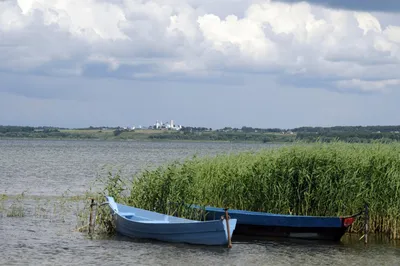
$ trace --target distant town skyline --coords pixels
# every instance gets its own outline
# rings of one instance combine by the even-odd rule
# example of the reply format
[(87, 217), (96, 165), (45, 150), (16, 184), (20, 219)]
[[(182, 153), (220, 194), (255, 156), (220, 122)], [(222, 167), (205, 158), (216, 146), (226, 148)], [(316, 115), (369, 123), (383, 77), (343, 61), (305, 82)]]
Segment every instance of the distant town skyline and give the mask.
[(73, 128), (94, 125), (145, 125), (157, 118), (171, 118), (183, 125), (217, 128), (229, 127), (289, 128), (312, 126), (400, 125), (400, 88), (400, 1), (288, 0), (222, 0), (218, 1), (200, 0), (159, 1), (57, 0), (0, 1), (0, 125), (52, 126)]

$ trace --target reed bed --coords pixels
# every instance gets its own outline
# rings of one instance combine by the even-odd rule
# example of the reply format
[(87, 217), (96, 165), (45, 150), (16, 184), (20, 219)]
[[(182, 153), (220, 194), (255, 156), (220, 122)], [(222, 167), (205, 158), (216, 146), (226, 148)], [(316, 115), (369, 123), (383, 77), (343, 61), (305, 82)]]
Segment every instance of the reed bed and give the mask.
[[(400, 239), (400, 143), (388, 144), (377, 143), (371, 144), (354, 144), (335, 142), (336, 143), (297, 144), (267, 149), (256, 152), (245, 152), (234, 154), (223, 154), (211, 157), (190, 158), (180, 162), (173, 162), (151, 170), (146, 170), (137, 174), (128, 186), (113, 175), (109, 180), (105, 192), (115, 197), (121, 202), (145, 209), (192, 218), (193, 214), (188, 211), (187, 204), (208, 205), (237, 209), (285, 214), (328, 216), (338, 216), (355, 214), (362, 210), (365, 203), (368, 203), (370, 212), (370, 232), (387, 234), (391, 239)], [(356, 223), (350, 228), (350, 232), (361, 232), (363, 227), (363, 219), (357, 219)], [(202, 218), (197, 214), (197, 220)]]

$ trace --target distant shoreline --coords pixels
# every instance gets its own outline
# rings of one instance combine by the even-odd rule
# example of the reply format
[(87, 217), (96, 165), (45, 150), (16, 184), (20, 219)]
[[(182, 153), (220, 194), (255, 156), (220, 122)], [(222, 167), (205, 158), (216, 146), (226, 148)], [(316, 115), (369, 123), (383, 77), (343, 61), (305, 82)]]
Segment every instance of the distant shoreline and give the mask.
[(291, 130), (273, 129), (263, 129), (247, 127), (237, 128), (226, 128), (215, 130), (204, 128), (185, 127), (181, 130), (139, 129), (134, 130), (119, 128), (84, 128), (80, 129), (42, 128), (10, 126), (0, 126), (0, 139), (27, 139), (60, 140), (94, 140), (98, 141), (105, 140), (124, 141), (169, 142), (220, 142), (243, 143), (270, 143), (317, 142), (323, 142), (342, 141), (356, 143), (385, 142), (385, 143), (400, 141), (400, 126), (380, 126), (362, 127), (358, 126), (348, 127), (333, 127), (329, 128), (315, 127), (317, 128), (309, 127), (296, 128)]
[(40, 140), (47, 141), (45, 140), (52, 141), (81, 141), (112, 142), (110, 141), (117, 142), (144, 142), (151, 143), (149, 142), (160, 143), (174, 142), (179, 143), (179, 142), (183, 143), (187, 142), (188, 143), (233, 143), (254, 144), (280, 144), (291, 143), (289, 142), (271, 142), (265, 143), (258, 141), (234, 140), (191, 140), (185, 139), (187, 140), (173, 139), (139, 139), (106, 139), (84, 138), (34, 138), (36, 137), (24, 138), (14, 137), (10, 138), (0, 137), (0, 141), (3, 140)]

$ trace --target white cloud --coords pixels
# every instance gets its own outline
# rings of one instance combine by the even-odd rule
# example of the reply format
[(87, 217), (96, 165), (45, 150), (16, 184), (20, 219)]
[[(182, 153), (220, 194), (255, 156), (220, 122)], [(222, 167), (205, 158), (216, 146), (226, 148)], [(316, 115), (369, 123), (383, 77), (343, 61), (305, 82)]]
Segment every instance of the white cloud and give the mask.
[[(241, 56), (252, 61), (254, 63), (265, 63), (272, 62), (277, 60), (277, 49), (272, 41), (266, 37), (260, 23), (257, 22), (250, 19), (239, 19), (233, 15), (228, 16), (225, 20), (221, 20), (217, 16), (209, 14), (198, 18), (199, 27), (202, 32), (205, 39), (211, 46), (215, 50), (220, 52), (224, 55), (230, 57)], [(232, 45), (235, 49), (232, 49)]]
[(120, 39), (124, 39), (128, 38), (119, 28), (119, 24), (125, 22), (126, 20), (124, 11), (118, 6), (105, 1), (101, 2), (93, 0), (43, 0), (16, 0), (24, 16), (32, 16), (35, 11), (41, 11), (43, 18), (43, 24), (47, 26), (55, 24), (62, 30), (69, 32), (75, 36), (83, 37), (87, 40), (98, 39), (96, 38), (113, 40)]
[(89, 71), (96, 72), (95, 64), (107, 64), (107, 75), (119, 77), (143, 79), (175, 77), (185, 79), (193, 77), (204, 79), (225, 75), (230, 72), (250, 72), (265, 73), (274, 78), (294, 84), (305, 79), (341, 91), (382, 91), (397, 86), (400, 75), (396, 70), (400, 62), (400, 27), (396, 25), (382, 26), (378, 18), (369, 13), (328, 9), (303, 2), (294, 4), (266, 1), (235, 1), (244, 5), (248, 3), (244, 13), (219, 17), (211, 7), (230, 4), (226, 1), (215, 3), (192, 0), (112, 0), (19, 0), (0, 2), (0, 67), (2, 71), (43, 73), (49, 75), (87, 75)]
[(374, 16), (369, 13), (363, 12), (355, 12), (354, 15), (358, 23), (359, 29), (360, 27), (363, 31), (364, 36), (365, 35), (370, 31), (377, 32), (375, 33), (380, 33), (382, 32), (380, 23), (379, 22)]
[(396, 26), (388, 26), (384, 33), (385, 36), (388, 40), (398, 44), (400, 44), (400, 27)]
[(342, 80), (337, 82), (338, 87), (342, 89), (349, 89), (360, 90), (368, 92), (373, 91), (384, 91), (389, 87), (396, 86), (400, 85), (400, 79), (393, 79), (377, 81), (366, 81), (358, 79), (354, 79), (350, 80)]

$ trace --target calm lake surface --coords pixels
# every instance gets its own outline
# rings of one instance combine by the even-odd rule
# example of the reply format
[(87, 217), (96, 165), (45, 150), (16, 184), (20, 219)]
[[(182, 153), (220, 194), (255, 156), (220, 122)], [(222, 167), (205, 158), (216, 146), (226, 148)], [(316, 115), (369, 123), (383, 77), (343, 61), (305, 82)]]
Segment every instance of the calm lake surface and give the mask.
[[(134, 240), (118, 237), (103, 239), (89, 239), (86, 234), (76, 231), (78, 210), (75, 203), (64, 200), (65, 196), (81, 195), (92, 186), (96, 177), (105, 173), (110, 166), (122, 169), (124, 175), (130, 175), (144, 168), (153, 167), (174, 160), (179, 160), (195, 155), (201, 156), (232, 152), (255, 150), (272, 147), (264, 144), (252, 144), (172, 142), (69, 141), (29, 140), (0, 140), (0, 265), (275, 265), (400, 265), (400, 243), (373, 238), (367, 247), (355, 236), (345, 236), (341, 243), (326, 243), (303, 241), (274, 240), (250, 243), (234, 241), (232, 250), (222, 247), (207, 247)], [(25, 216), (9, 215), (12, 210)]]

